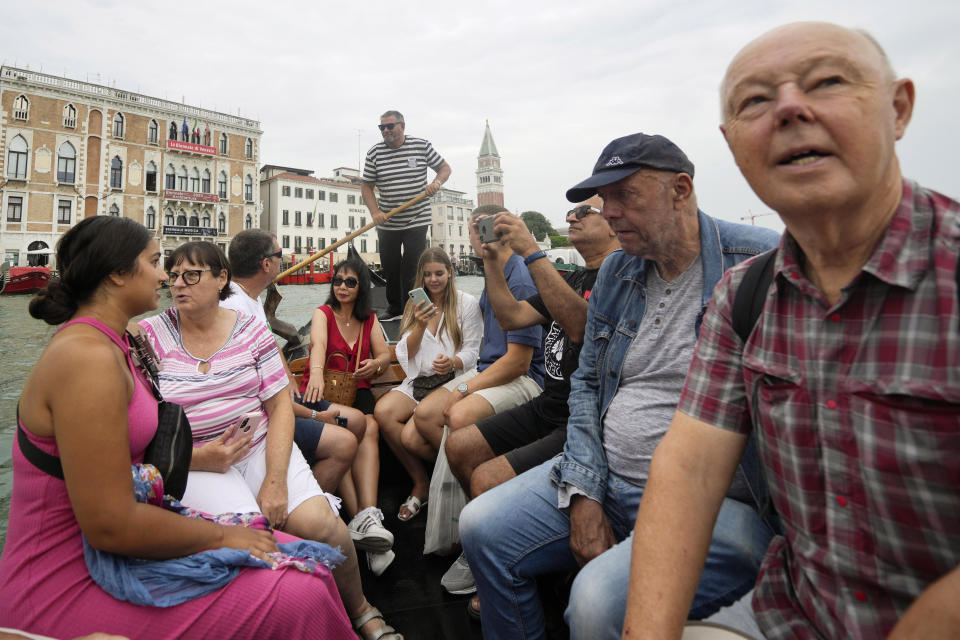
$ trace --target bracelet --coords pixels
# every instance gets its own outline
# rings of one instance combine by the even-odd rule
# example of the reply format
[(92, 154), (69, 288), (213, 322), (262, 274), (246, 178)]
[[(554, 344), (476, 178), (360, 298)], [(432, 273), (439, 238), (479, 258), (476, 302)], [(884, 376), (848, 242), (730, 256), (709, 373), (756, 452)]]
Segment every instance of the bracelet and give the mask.
[(316, 419), (316, 414), (317, 414), (316, 410), (311, 410), (311, 419), (315, 421)]
[(311, 366), (310, 369), (322, 369), (323, 367), (319, 365), (315, 366)]
[(382, 363), (379, 359), (378, 362), (377, 372), (376, 370), (377, 375), (380, 375), (382, 371)]
[(524, 260), (524, 264), (528, 266), (533, 262), (539, 259), (547, 257), (546, 253), (542, 250), (538, 250), (528, 256)]

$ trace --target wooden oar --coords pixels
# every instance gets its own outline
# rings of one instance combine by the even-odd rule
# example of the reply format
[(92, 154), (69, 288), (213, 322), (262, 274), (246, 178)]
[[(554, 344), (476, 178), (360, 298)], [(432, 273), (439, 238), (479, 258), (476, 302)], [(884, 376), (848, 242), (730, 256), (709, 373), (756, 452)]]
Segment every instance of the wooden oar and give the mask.
[[(355, 231), (321, 251), (311, 256), (281, 273), (275, 278), (274, 283), (278, 283), (284, 278), (308, 265), (314, 261), (326, 255), (342, 245), (376, 226), (377, 222), (371, 221), (370, 223)], [(428, 195), (424, 192), (385, 214), (385, 220), (417, 203)]]

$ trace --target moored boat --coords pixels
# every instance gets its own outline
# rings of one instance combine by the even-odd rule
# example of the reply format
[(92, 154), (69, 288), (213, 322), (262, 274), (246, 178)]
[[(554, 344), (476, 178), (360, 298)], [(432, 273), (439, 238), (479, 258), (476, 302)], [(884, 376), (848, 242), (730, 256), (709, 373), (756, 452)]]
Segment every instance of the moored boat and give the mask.
[(50, 268), (41, 266), (31, 267), (8, 267), (4, 266), (0, 279), (0, 294), (10, 295), (15, 294), (28, 294), (33, 293), (47, 286), (51, 276)]

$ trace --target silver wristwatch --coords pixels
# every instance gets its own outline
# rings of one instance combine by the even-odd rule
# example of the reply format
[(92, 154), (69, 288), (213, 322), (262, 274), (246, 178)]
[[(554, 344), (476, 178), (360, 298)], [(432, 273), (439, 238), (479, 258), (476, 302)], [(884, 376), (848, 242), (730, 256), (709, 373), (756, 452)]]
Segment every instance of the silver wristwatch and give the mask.
[(464, 396), (469, 394), (468, 387), (466, 382), (461, 382), (457, 387), (457, 391), (464, 395)]

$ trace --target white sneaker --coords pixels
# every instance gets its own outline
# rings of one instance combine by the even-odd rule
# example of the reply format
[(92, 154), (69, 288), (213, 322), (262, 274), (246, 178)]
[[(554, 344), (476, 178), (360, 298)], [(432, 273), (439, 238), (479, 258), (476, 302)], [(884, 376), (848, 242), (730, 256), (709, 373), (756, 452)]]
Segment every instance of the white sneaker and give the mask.
[(391, 565), (395, 558), (395, 552), (389, 550), (385, 552), (366, 552), (367, 563), (370, 570), (374, 575), (379, 576)]
[(348, 526), (351, 538), (356, 549), (367, 551), (384, 552), (390, 550), (394, 541), (394, 535), (381, 525), (383, 513), (375, 507), (370, 507), (363, 510), (352, 519)]
[(473, 594), (477, 589), (471, 570), (464, 554), (462, 552), (460, 555), (443, 576), (441, 580), (441, 584), (446, 591), (453, 595)]

